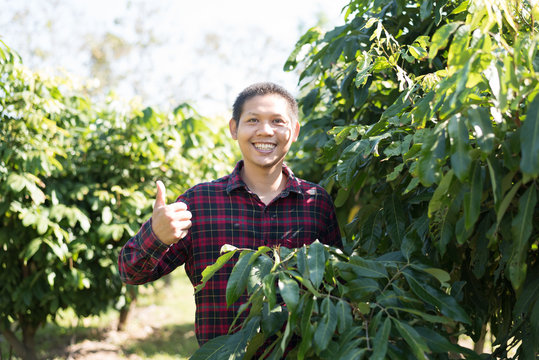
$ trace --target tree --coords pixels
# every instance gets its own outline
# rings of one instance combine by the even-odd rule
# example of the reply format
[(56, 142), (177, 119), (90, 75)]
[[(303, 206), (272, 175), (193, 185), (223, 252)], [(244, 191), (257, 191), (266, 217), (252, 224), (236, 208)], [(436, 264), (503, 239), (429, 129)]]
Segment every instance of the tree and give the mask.
[[(231, 346), (230, 337), (245, 339), (238, 348), (228, 348), (230, 353), (245, 354), (260, 336), (267, 337), (275, 330), (277, 348), (271, 356), (281, 355), (293, 332), (302, 339), (291, 353), (311, 358), (447, 358), (448, 351), (474, 355), (452, 345), (462, 333), (480, 344), (487, 324), (495, 341), (491, 358), (535, 359), (539, 346), (539, 290), (537, 184), (539, 172), (539, 88), (536, 20), (539, 8), (530, 2), (492, 1), (352, 0), (346, 8), (346, 24), (324, 34), (314, 27), (299, 40), (284, 69), (302, 68), (300, 78), (305, 88), (300, 104), (305, 119), (294, 168), (308, 178), (318, 178), (335, 195), (341, 221), (345, 225), (345, 247), (343, 255), (333, 249), (307, 248), (274, 257), (270, 270), (263, 270), (256, 262), (246, 261), (262, 284), (277, 275), (284, 304), (258, 306), (259, 296), (271, 297), (265, 286), (247, 288), (251, 296), (251, 315), (236, 334), (219, 338), (200, 351), (219, 345)], [(305, 252), (308, 260), (312, 250), (326, 265), (305, 274)], [(357, 314), (352, 320), (352, 332), (343, 322), (334, 308)], [(229, 283), (232, 292), (239, 282), (232, 274)], [(269, 326), (277, 317), (284, 328)]]
[[(149, 216), (155, 195), (155, 180), (161, 179), (172, 182), (167, 188), (175, 193), (185, 190), (191, 183), (213, 178), (226, 172), (237, 157), (224, 129), (227, 123), (201, 117), (187, 104), (180, 105), (171, 113), (164, 113), (132, 103), (126, 104), (112, 98), (105, 103), (95, 104), (65, 78), (46, 78), (25, 68), (16, 54), (2, 43), (0, 49), (0, 117), (0, 245), (3, 249), (0, 253), (0, 330), (18, 355), (26, 359), (36, 358), (34, 338), (37, 329), (47, 321), (55, 319), (59, 309), (72, 308), (79, 317), (97, 314), (111, 306), (122, 307), (130, 298), (117, 273), (117, 258), (120, 248)], [(22, 340), (16, 336), (18, 328), (22, 333)]]

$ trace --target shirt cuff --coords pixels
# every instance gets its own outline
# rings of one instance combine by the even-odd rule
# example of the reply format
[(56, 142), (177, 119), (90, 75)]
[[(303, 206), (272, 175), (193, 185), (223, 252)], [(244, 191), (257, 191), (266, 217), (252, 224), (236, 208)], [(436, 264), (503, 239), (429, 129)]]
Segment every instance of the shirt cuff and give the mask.
[(140, 245), (141, 249), (153, 258), (158, 260), (162, 257), (163, 253), (167, 251), (170, 246), (165, 244), (154, 234), (151, 224), (153, 223), (151, 217), (148, 221), (143, 224), (141, 231), (141, 243)]

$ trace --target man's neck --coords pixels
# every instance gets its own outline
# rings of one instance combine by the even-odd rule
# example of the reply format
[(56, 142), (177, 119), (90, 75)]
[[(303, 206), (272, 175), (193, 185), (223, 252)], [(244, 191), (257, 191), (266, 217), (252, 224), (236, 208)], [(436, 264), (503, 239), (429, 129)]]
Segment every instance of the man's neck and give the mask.
[(251, 191), (257, 195), (266, 205), (278, 195), (280, 194), (286, 185), (287, 178), (282, 170), (282, 162), (272, 167), (268, 168), (250, 167), (245, 163), (241, 173), (242, 179)]

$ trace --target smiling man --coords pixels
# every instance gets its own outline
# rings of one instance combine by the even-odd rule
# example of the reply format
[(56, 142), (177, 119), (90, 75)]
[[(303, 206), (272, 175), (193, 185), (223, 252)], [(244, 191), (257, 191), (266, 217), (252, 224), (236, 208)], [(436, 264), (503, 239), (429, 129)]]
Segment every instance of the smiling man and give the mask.
[[(230, 175), (207, 183), (198, 184), (179, 196), (173, 204), (166, 204), (164, 184), (157, 180), (157, 193), (152, 217), (143, 224), (139, 232), (124, 245), (119, 257), (119, 267), (122, 280), (129, 284), (142, 284), (157, 279), (184, 264), (186, 272), (194, 286), (201, 282), (203, 269), (215, 262), (219, 256), (221, 246), (229, 244), (242, 248), (256, 249), (260, 246), (284, 246), (290, 248), (300, 247), (316, 240), (332, 246), (341, 246), (341, 238), (332, 200), (326, 191), (318, 185), (295, 177), (291, 170), (284, 164), (284, 159), (292, 143), (297, 139), (300, 129), (297, 103), (291, 94), (281, 87), (272, 83), (260, 83), (249, 86), (239, 94), (233, 106), (233, 112), (229, 127), (232, 138), (238, 142), (242, 157)], [(227, 333), (239, 306), (248, 299), (244, 294), (231, 308), (226, 306), (226, 284), (235, 261), (231, 261), (208, 281), (203, 290), (195, 294), (196, 310), (195, 332), (200, 345), (213, 338)]]

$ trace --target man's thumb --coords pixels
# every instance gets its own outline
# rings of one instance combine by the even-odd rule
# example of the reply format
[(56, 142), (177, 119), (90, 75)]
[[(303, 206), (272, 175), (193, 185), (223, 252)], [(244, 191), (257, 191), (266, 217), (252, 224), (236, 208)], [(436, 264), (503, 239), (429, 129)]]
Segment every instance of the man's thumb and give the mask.
[(158, 180), (156, 183), (157, 188), (156, 199), (154, 204), (154, 208), (159, 207), (165, 206), (166, 204), (166, 190), (164, 185), (162, 181)]

